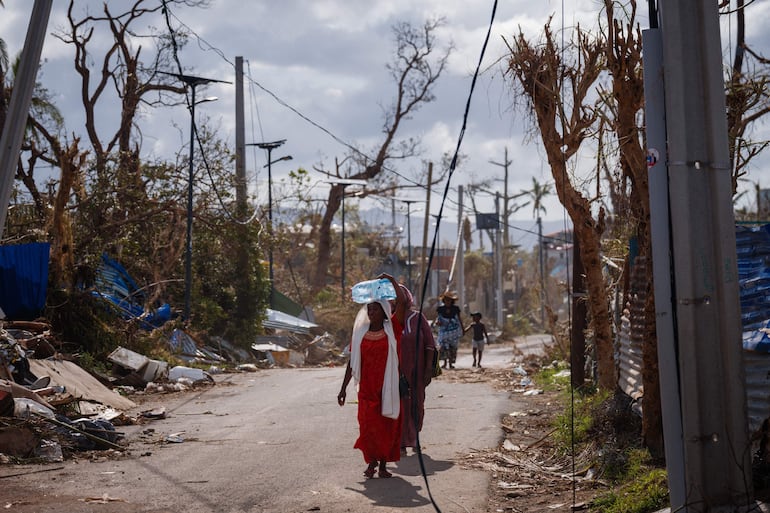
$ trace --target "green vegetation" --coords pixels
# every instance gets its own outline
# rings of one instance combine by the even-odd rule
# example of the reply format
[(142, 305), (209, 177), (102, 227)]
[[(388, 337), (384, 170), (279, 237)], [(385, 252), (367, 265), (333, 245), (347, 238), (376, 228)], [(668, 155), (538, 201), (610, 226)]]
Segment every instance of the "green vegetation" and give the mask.
[(665, 469), (644, 467), (637, 470), (639, 475), (627, 474), (624, 483), (611, 490), (607, 494), (597, 498), (589, 505), (590, 511), (606, 513), (649, 513), (657, 511), (666, 507), (669, 501), (668, 494), (667, 475)]
[(567, 365), (555, 363), (542, 368), (533, 378), (539, 388), (560, 392), (559, 402), (564, 405), (563, 411), (554, 420), (554, 431), (552, 436), (556, 452), (561, 455), (580, 454), (580, 467), (596, 469), (599, 478), (610, 485), (609, 489), (591, 502), (589, 506), (591, 512), (614, 513), (651, 513), (668, 506), (668, 495), (667, 474), (665, 468), (652, 458), (648, 450), (641, 447), (641, 419), (630, 409), (630, 399), (621, 393), (612, 396), (609, 392), (590, 389), (571, 391), (569, 374), (559, 374)]

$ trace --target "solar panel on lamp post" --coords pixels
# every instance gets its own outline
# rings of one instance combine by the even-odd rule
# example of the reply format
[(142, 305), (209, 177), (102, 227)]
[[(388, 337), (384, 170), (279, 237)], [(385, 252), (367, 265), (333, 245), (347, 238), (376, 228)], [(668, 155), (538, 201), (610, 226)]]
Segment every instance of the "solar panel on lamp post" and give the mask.
[(273, 226), (272, 203), (272, 175), (271, 171), (273, 163), (282, 161), (291, 160), (292, 156), (285, 156), (273, 161), (271, 159), (272, 150), (279, 147), (284, 144), (287, 140), (277, 140), (279, 141), (254, 143), (246, 144), (246, 146), (255, 146), (268, 151), (267, 164), (263, 167), (267, 167), (268, 171), (268, 230), (270, 238), (268, 252), (270, 292), (269, 299), (270, 309), (274, 308), (274, 282), (273, 259)]
[(341, 289), (341, 296), (344, 301), (346, 295), (345, 284), (345, 188), (350, 185), (358, 185), (365, 186), (367, 182), (365, 180), (357, 179), (341, 179), (332, 179), (324, 180), (328, 183), (334, 185), (338, 185), (342, 187), (341, 207)]
[(216, 82), (229, 84), (231, 82), (188, 75), (160, 72), (175, 77), (190, 87), (191, 93), (189, 108), (191, 115), (189, 156), (187, 200), (187, 216), (185, 262), (185, 286), (184, 309), (183, 317), (185, 321), (189, 320), (191, 311), (192, 267), (192, 240), (193, 204), (194, 158), (195, 126), (195, 104), (214, 101), (217, 97), (208, 97), (196, 102), (196, 86)]

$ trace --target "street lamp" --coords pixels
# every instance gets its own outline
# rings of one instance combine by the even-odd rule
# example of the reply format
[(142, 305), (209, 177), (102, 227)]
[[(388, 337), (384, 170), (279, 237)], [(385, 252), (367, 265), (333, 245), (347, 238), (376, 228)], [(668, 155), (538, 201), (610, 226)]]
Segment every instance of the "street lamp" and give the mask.
[(412, 268), (411, 233), (411, 224), (410, 220), (411, 208), (411, 204), (423, 201), (423, 200), (410, 199), (406, 198), (393, 198), (396, 200), (406, 204), (407, 206), (407, 241), (408, 245), (407, 268), (407, 285), (410, 291), (412, 290)]
[(334, 185), (338, 185), (342, 187), (341, 207), (341, 294), (343, 301), (346, 297), (345, 278), (345, 188), (350, 185), (358, 185), (365, 186), (367, 182), (365, 180), (355, 179), (331, 179), (325, 181), (328, 183)]
[(175, 77), (191, 88), (191, 98), (189, 104), (189, 109), (191, 114), (190, 137), (189, 159), (187, 205), (186, 246), (185, 259), (185, 294), (184, 319), (189, 321), (191, 306), (192, 270), (192, 234), (193, 200), (194, 160), (195, 122), (195, 107), (196, 103), (201, 103), (217, 100), (215, 97), (208, 97), (198, 102), (196, 102), (196, 86), (215, 82), (224, 83), (231, 83), (225, 81), (187, 75), (166, 73)]
[(272, 182), (271, 167), (273, 163), (292, 159), (292, 156), (284, 156), (272, 162), (271, 155), (272, 150), (279, 147), (287, 141), (285, 139), (280, 141), (254, 143), (246, 144), (246, 146), (255, 146), (268, 151), (267, 164), (263, 167), (267, 167), (268, 171), (268, 232), (270, 237), (269, 248), (269, 270), (270, 292), (269, 301), (271, 309), (274, 308), (274, 284), (273, 261), (273, 243), (272, 239), (273, 235), (272, 197)]

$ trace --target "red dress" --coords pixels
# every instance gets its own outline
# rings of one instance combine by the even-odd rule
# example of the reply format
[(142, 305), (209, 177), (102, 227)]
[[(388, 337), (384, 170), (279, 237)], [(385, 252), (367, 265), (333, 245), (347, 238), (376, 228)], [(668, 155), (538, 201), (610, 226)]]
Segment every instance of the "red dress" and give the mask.
[[(362, 451), (365, 462), (384, 461), (392, 462), (400, 460), (401, 419), (392, 419), (382, 416), (382, 389), (388, 350), (388, 343), (387, 336), (384, 330), (373, 332), (367, 332), (361, 342), (361, 369), (358, 394), (358, 407), (359, 437), (355, 443), (354, 447)], [(395, 338), (400, 339), (400, 331)]]

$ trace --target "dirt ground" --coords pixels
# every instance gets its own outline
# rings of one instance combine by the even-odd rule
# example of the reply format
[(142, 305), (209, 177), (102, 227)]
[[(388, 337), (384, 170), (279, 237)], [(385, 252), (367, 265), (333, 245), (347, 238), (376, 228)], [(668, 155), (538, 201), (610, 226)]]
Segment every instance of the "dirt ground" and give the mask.
[[(479, 450), (467, 454), (462, 464), (469, 468), (485, 470), (490, 474), (488, 513), (530, 513), (587, 510), (591, 499), (607, 489), (602, 483), (594, 479), (592, 472), (579, 454), (574, 461), (570, 454), (561, 454), (553, 439), (555, 419), (563, 412), (564, 406), (560, 404), (560, 392), (545, 391), (540, 394), (533, 394), (523, 397), (526, 408), (512, 412), (501, 418), (501, 428), (505, 434), (504, 440), (496, 450)], [(471, 369), (457, 369), (443, 374), (440, 378), (464, 382), (486, 382), (495, 388), (522, 395), (533, 387), (519, 387), (521, 376), (514, 373), (509, 369), (485, 369), (481, 372)]]

